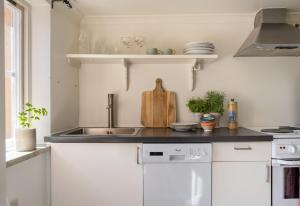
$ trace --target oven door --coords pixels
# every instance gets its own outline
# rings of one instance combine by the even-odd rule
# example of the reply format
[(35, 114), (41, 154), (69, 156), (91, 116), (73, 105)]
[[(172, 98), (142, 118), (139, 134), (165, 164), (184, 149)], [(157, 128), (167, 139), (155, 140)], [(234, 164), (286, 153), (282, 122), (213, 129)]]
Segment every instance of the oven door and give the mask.
[(272, 205), (275, 206), (298, 206), (300, 202), (299, 199), (299, 178), (300, 160), (283, 160), (276, 159), (272, 160)]

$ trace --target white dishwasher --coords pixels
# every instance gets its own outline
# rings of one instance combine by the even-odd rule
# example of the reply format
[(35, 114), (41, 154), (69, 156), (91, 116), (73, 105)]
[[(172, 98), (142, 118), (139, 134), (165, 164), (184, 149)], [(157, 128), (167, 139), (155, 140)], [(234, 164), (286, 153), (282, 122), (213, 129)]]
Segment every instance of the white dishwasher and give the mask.
[(211, 144), (200, 144), (196, 143), (194, 144), (143, 144), (144, 191), (144, 206), (211, 206), (211, 161), (212, 153)]

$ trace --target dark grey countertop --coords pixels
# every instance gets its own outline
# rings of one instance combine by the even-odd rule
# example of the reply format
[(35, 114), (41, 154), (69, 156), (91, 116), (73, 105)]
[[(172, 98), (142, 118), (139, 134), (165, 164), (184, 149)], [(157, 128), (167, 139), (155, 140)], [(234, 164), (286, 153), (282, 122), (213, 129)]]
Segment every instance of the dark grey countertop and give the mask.
[(200, 129), (195, 131), (187, 132), (177, 132), (167, 128), (142, 128), (140, 132), (135, 136), (60, 136), (61, 133), (55, 134), (44, 138), (46, 142), (59, 143), (196, 143), (219, 142), (235, 142), (258, 141), (272, 141), (273, 139), (272, 135), (265, 134), (241, 127), (235, 130), (230, 130), (224, 127), (225, 128), (216, 128), (213, 132), (207, 133)]

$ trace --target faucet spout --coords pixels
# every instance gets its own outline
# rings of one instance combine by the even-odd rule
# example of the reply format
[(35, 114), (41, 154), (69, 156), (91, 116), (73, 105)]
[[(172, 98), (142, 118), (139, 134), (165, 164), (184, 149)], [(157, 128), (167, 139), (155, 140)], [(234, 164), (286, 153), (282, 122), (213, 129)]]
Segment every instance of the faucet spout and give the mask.
[(108, 112), (108, 128), (113, 128), (114, 126), (114, 117), (113, 119), (114, 113), (114, 102), (113, 104), (114, 100), (113, 102), (114, 98), (114, 94), (108, 94), (108, 104), (107, 108)]

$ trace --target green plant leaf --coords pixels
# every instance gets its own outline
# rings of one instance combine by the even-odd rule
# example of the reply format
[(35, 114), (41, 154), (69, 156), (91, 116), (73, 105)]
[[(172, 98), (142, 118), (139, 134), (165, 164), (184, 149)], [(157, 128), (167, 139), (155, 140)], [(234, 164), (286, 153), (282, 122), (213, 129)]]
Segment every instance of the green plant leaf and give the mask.
[(20, 117), (21, 116), (23, 116), (27, 115), (27, 113), (23, 111), (24, 112), (19, 112)]
[(225, 94), (224, 92), (214, 91), (208, 91), (206, 94), (205, 98), (207, 102), (209, 111), (212, 112), (214, 112), (222, 114), (224, 113), (224, 106)]
[(28, 102), (24, 105), (31, 108), (32, 106), (32, 104)]
[(48, 113), (46, 109), (44, 108), (42, 108), (41, 111), (43, 116), (47, 116)]
[(207, 102), (205, 100), (198, 97), (199, 98), (193, 98), (195, 97), (191, 98), (190, 98), (187, 103), (187, 106), (191, 112), (196, 113), (206, 113), (208, 111)]
[(18, 113), (18, 115), (19, 125), (24, 128), (30, 128), (32, 125), (32, 121), (35, 120), (37, 120), (36, 121), (41, 119), (41, 116), (47, 116), (48, 113), (46, 109), (45, 108), (41, 108), (33, 107), (33, 105), (29, 102), (25, 104), (24, 109), (24, 110)]

